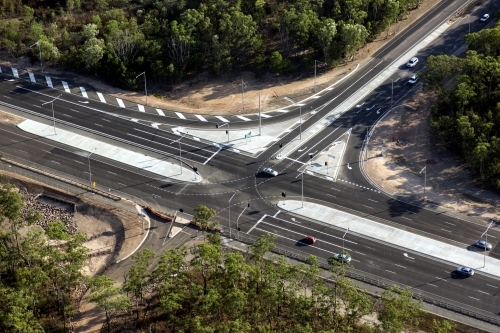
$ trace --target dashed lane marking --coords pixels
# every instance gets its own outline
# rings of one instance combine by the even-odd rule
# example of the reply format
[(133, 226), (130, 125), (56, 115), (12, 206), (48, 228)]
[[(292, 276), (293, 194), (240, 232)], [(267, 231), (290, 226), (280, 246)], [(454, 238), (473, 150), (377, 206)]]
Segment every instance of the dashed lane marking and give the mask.
[(49, 76), (45, 76), (48, 87), (53, 88), (53, 85), (50, 77)]
[(186, 119), (186, 118), (182, 113), (176, 112), (174, 113), (181, 119)]
[(250, 121), (252, 120), (248, 118), (243, 116), (237, 115), (236, 117), (245, 121)]
[(102, 103), (106, 103), (106, 101), (102, 93), (98, 92), (96, 92), (99, 98)]
[(225, 123), (231, 122), (225, 118), (221, 116), (215, 116), (215, 118), (216, 118), (222, 121), (223, 122), (227, 122)]
[(83, 97), (85, 98), (89, 98), (88, 97), (87, 93), (84, 87), (80, 87), (81, 92)]
[(266, 114), (261, 114), (261, 117), (265, 118), (269, 118), (273, 116), (271, 116)]
[(71, 93), (70, 89), (67, 82), (63, 81), (62, 82), (63, 87), (65, 91), (65, 92), (70, 93)]
[(30, 79), (31, 82), (36, 82), (34, 74), (32, 72), (28, 72)]
[(120, 107), (125, 108), (125, 106), (122, 99), (116, 98), (117, 102), (118, 103)]
[(203, 116), (199, 115), (195, 115), (200, 121), (207, 122), (207, 118), (206, 120)]
[(145, 112), (145, 109), (143, 105), (139, 104), (138, 103), (138, 108), (140, 112)]

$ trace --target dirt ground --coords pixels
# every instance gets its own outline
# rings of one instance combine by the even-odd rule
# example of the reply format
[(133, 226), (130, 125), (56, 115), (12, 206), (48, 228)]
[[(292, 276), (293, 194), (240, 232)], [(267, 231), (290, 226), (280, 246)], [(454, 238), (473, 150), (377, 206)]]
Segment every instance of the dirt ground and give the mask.
[[(378, 124), (369, 142), (368, 160), (365, 164), (365, 168), (369, 177), (386, 191), (392, 194), (405, 195), (421, 200), (424, 196), (425, 171), (420, 173), (426, 166), (426, 189), (425, 193), (426, 201), (450, 208), (465, 215), (479, 217), (486, 219), (496, 218), (500, 212), (495, 206), (500, 197), (492, 192), (476, 186), (461, 158), (449, 152), (440, 152), (429, 135), (429, 123), (430, 107), (434, 101), (433, 97), (421, 91), (410, 100), (406, 101), (407, 105), (413, 106), (416, 110), (403, 106), (397, 107)], [(399, 144), (396, 140), (404, 140)], [(385, 156), (381, 156), (383, 151)]]
[[(228, 114), (254, 113), (258, 111), (258, 93), (260, 92), (262, 110), (264, 111), (290, 105), (284, 98), (285, 96), (298, 100), (308, 97), (314, 93), (314, 69), (309, 72), (289, 75), (274, 75), (268, 74), (258, 78), (251, 72), (244, 72), (235, 76), (217, 78), (205, 73), (194, 78), (174, 85), (172, 91), (167, 91), (166, 87), (156, 86), (152, 80), (148, 80), (148, 105), (160, 108), (176, 110), (189, 113), (200, 113), (209, 114), (215, 112), (219, 115)], [(338, 80), (352, 69), (368, 60), (372, 54), (387, 43), (392, 41), (396, 34), (402, 31), (433, 7), (439, 1), (435, 0), (424, 0), (419, 9), (410, 12), (407, 19), (401, 21), (389, 29), (389, 33), (383, 32), (380, 36), (360, 50), (352, 61), (334, 69), (328, 70), (318, 64), (316, 83), (316, 89), (319, 91)], [(104, 83), (94, 76), (85, 76), (74, 73), (74, 79), (91, 85), (99, 91), (103, 93), (134, 102), (145, 104), (146, 100), (143, 91), (132, 92), (112, 87)], [(39, 71), (38, 63), (32, 64), (29, 58), (25, 57), (14, 61), (6, 61), (6, 56), (0, 56), (0, 65), (7, 65), (32, 71)], [(63, 73), (45, 63), (44, 75), (57, 75)], [(242, 110), (242, 99), (241, 78), (246, 85), (244, 95), (244, 110)]]

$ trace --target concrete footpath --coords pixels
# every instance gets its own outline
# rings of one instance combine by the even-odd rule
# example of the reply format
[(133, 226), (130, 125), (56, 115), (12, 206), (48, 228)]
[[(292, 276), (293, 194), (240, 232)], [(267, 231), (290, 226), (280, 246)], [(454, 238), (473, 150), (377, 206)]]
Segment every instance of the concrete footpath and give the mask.
[(18, 128), (27, 132), (82, 150), (81, 156), (87, 157), (90, 154), (100, 156), (147, 171), (157, 174), (161, 176), (187, 182), (198, 182), (202, 179), (190, 168), (183, 168), (181, 172), (179, 164), (162, 160), (110, 144), (56, 127), (56, 132), (55, 134), (53, 126), (27, 119), (19, 124)]
[[(286, 200), (285, 206), (282, 201), (278, 202), (278, 207), (282, 210), (345, 229), (349, 228), (349, 233), (354, 233), (413, 251), (434, 258), (456, 264), (458, 266), (465, 266), (473, 268), (473, 269), (496, 277), (500, 277), (500, 261), (496, 259), (455, 246), (393, 227), (386, 225), (321, 205), (304, 201), (304, 208), (301, 201), (291, 200)], [(484, 260), (486, 260), (486, 267), (484, 267)]]

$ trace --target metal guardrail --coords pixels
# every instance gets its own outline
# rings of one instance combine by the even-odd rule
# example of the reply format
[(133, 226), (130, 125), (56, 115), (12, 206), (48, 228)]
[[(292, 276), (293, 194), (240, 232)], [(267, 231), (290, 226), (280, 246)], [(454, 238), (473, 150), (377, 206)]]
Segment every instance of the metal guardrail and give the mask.
[[(413, 293), (413, 297), (426, 303), (441, 307), (488, 323), (500, 326), (500, 317), (495, 317), (476, 311), (467, 308), (457, 302), (417, 289), (410, 287)], [(374, 276), (370, 277), (371, 274), (359, 271), (355, 269), (348, 269), (345, 274), (350, 278), (376, 286), (385, 289), (391, 286), (396, 285), (402, 287), (409, 287), (407, 286), (387, 279)], [(273, 252), (298, 261), (306, 262), (310, 255), (304, 252), (282, 246), (276, 246)], [(224, 227), (223, 236), (251, 245), (256, 244), (258, 237), (252, 236), (232, 228), (231, 231), (231, 236), (229, 236), (229, 228)], [(330, 270), (331, 266), (325, 258), (318, 257), (318, 262), (320, 267), (326, 270)]]

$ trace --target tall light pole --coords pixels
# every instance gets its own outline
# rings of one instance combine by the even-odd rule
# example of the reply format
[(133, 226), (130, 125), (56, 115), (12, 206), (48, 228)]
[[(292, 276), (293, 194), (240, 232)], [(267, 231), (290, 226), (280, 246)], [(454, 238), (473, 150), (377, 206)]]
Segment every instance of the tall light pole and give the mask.
[(61, 94), (52, 100), (48, 102), (43, 103), (42, 105), (44, 105), (50, 103), (51, 103), (53, 116), (53, 122), (54, 134), (58, 134), (56, 133), (55, 120), (55, 114), (54, 109), (53, 102), (59, 98), (62, 94)]
[(425, 201), (426, 184), (426, 166), (424, 166), (424, 168), (420, 171), (419, 175), (420, 174), (424, 171), (425, 171), (424, 176), (424, 184), (423, 199)]
[(301, 109), (302, 104), (297, 103), (297, 102), (290, 98), (286, 97), (285, 98), (285, 99), (294, 105), (299, 106), (300, 113), (299, 120), (300, 118), (299, 130), (300, 128), (299, 140), (301, 140), (301, 126), (302, 122)]
[(304, 206), (304, 180), (303, 175), (305, 171), (306, 173), (307, 167), (306, 163), (305, 165), (305, 169), (298, 175), (294, 178), (299, 178), (297, 177), (301, 176), (301, 182), (302, 188), (301, 187), (302, 204), (302, 209)]
[(244, 213), (246, 209), (250, 207), (250, 203), (247, 203), (247, 205), (242, 211), (239, 215), (236, 222), (237, 222), (237, 234), (239, 240), (239, 225), (238, 223), (239, 219), (243, 213)]
[(183, 173), (182, 170), (182, 157), (181, 150), (182, 152), (181, 147), (181, 139), (188, 133), (183, 134), (178, 140), (176, 140), (171, 142), (170, 144), (174, 144), (172, 143), (178, 142), (179, 144), (179, 149), (180, 165), (180, 171), (181, 175)]
[(229, 214), (228, 214), (229, 230), (229, 236), (231, 239), (231, 228), (230, 211), (230, 203), (233, 198), (236, 194), (236, 190), (229, 200), (228, 204), (228, 208)]
[(326, 65), (326, 63), (324, 62), (319, 61), (315, 60), (314, 76), (314, 93), (316, 93), (316, 70), (317, 64), (318, 62)]
[(146, 107), (148, 104), (148, 98), (147, 89), (146, 82), (147, 84), (146, 75), (145, 71), (136, 76), (136, 80), (139, 76), (144, 75), (144, 84), (145, 88), (146, 102)]
[(36, 45), (38, 46), (39, 50), (39, 56), (41, 64), (41, 71), (43, 74), (43, 65), (41, 52), (40, 41), (37, 41), (37, 42), (31, 45), (30, 48), (31, 48)]
[(349, 229), (348, 227), (344, 234), (342, 238), (342, 255), (344, 252), (344, 239), (349, 230)]
[(228, 143), (229, 141), (229, 123), (223, 123), (222, 125), (216, 124), (216, 128), (221, 128), (219, 127), (227, 126), (228, 128), (226, 132), (228, 137), (227, 140)]
[[(482, 239), (483, 235), (485, 235), (486, 237), (486, 242), (487, 244), (487, 233), (489, 229), (492, 225), (493, 222), (491, 221), (486, 230), (481, 236)], [(484, 265), (483, 265), (485, 269), (486, 256), (486, 254), (487, 248), (486, 250), (486, 245), (485, 243), (484, 254)]]
[(391, 79), (391, 88), (392, 86), (391, 91), (391, 106), (390, 111), (392, 111), (393, 105), (393, 93), (394, 89), (393, 85), (394, 81), (395, 80)]
[(92, 181), (90, 163), (90, 156), (95, 152), (97, 148), (94, 148), (94, 151), (92, 151), (87, 155), (88, 159), (89, 176), (90, 187), (92, 188)]
[(258, 98), (259, 114), (259, 137), (261, 134), (261, 107), (260, 92), (258, 92)]

